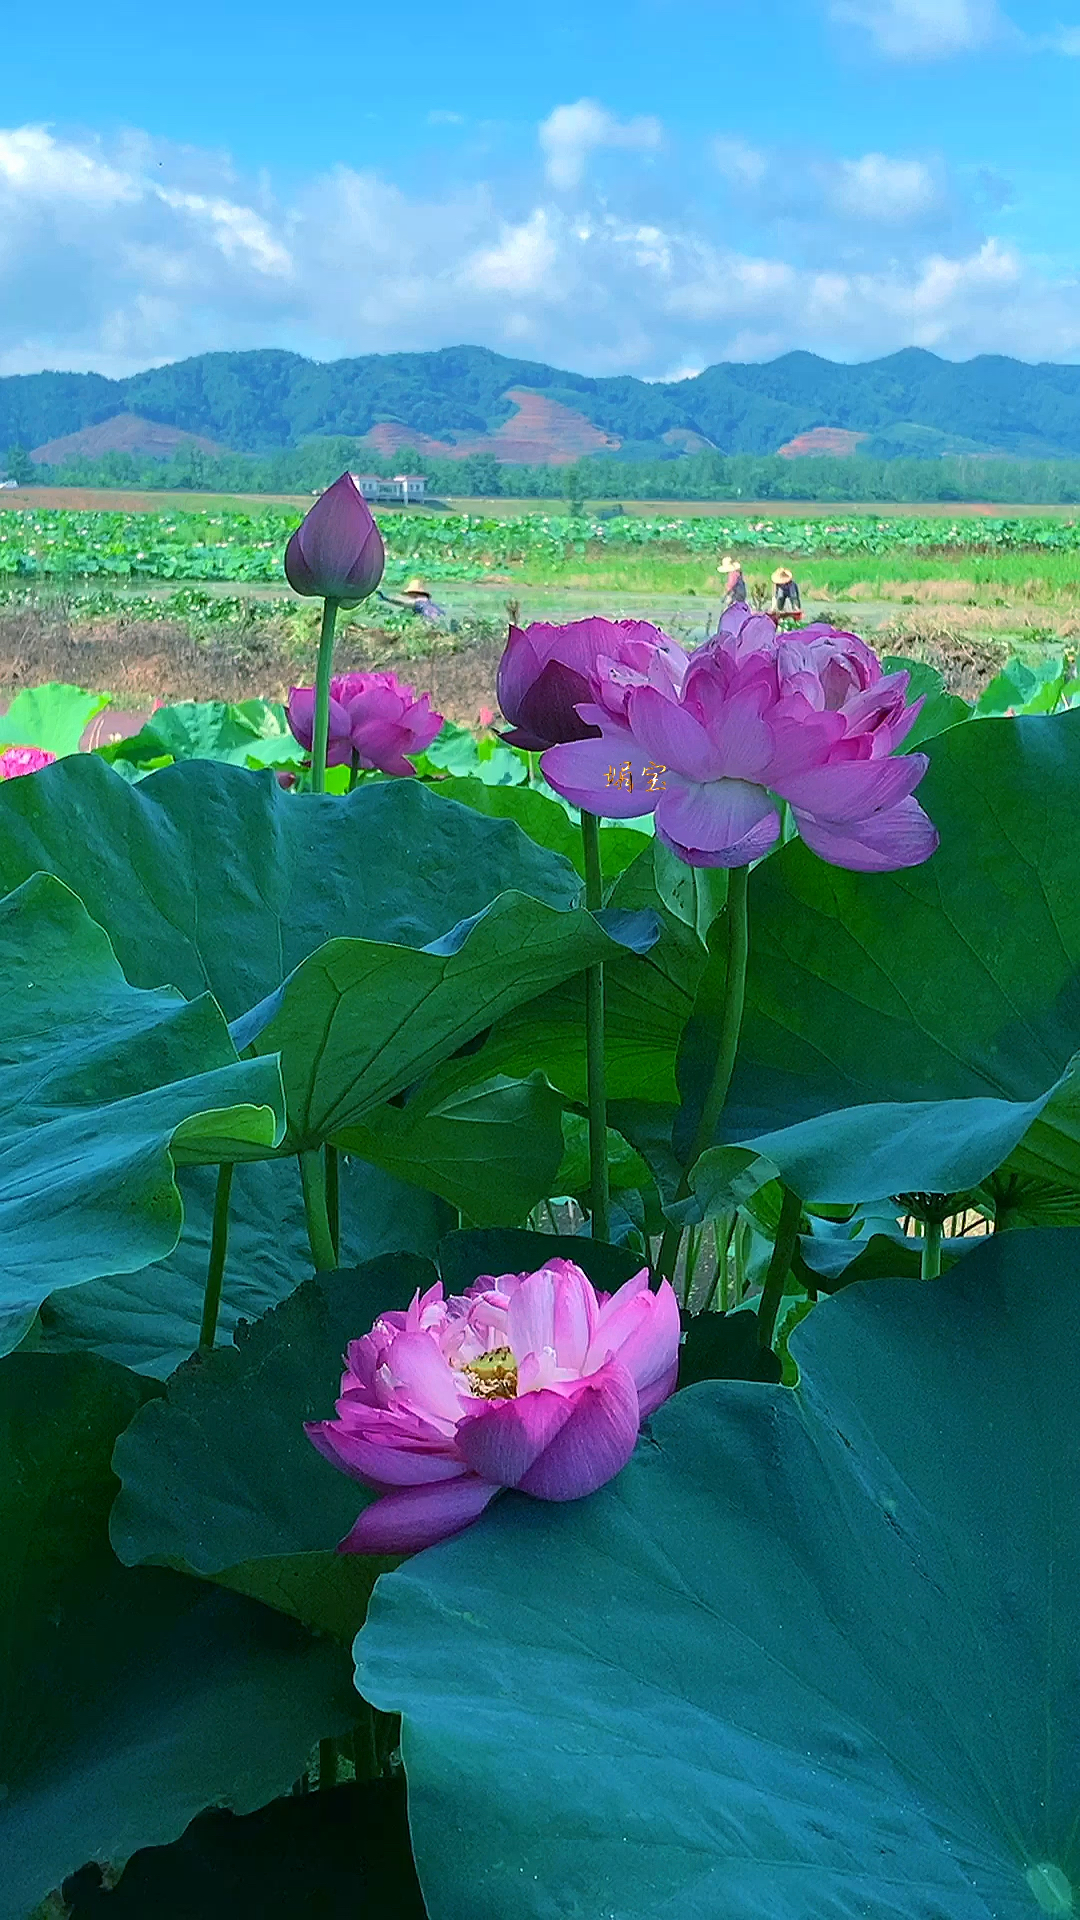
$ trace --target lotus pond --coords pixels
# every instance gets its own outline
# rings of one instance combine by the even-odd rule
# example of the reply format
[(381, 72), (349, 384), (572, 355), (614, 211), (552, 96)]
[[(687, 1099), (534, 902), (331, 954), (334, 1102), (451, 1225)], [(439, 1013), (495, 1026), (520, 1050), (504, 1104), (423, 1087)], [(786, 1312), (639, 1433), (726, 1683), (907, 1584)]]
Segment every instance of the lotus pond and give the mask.
[[(696, 656), (623, 627), (591, 679), (593, 720), (574, 730), (577, 670), (547, 628), (510, 638), (499, 697), (518, 744), (448, 725), (390, 675), (321, 676), (309, 700), (167, 705), (130, 737), (108, 738), (109, 697), (55, 685), (17, 695), (0, 734), (0, 1633), (0, 1918), (224, 1914), (294, 1920), (339, 1911), (385, 1920), (1032, 1920), (1080, 1905), (1080, 721), (1069, 662), (1009, 663), (973, 709), (917, 663), (874, 659), (850, 635), (811, 630), (792, 654), (754, 617)], [(664, 748), (659, 798), (633, 756)]]

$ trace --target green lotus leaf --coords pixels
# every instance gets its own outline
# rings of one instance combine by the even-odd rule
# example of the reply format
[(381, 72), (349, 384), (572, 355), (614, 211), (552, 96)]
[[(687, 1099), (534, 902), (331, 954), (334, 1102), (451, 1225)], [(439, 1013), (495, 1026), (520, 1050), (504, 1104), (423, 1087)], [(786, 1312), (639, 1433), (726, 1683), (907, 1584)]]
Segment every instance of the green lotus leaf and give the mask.
[(182, 1207), (174, 1176), (174, 1160), (246, 1159), (272, 1152), (283, 1128), (280, 1077), (275, 1059), (239, 1060), (217, 1003), (206, 993), (190, 1004), (168, 989), (148, 991), (128, 985), (104, 932), (65, 885), (41, 873), (0, 902), (0, 1003), (3, 1007), (0, 1083), (0, 1352), (18, 1344), (47, 1295), (111, 1273), (131, 1272), (170, 1253), (181, 1234)]
[(118, 1865), (137, 1848), (169, 1842), (208, 1804), (227, 1805), (246, 1813), (291, 1787), (315, 1740), (347, 1731), (353, 1722), (347, 1661), (340, 1648), (253, 1603), (174, 1573), (124, 1569), (108, 1547), (107, 1516), (118, 1485), (109, 1466), (114, 1441), (145, 1400), (148, 1384), (96, 1356), (18, 1353), (0, 1362), (0, 1642), (0, 1920), (24, 1920), (40, 1900), (91, 1857)]
[(746, 1018), (722, 1137), (743, 1142), (828, 1111), (883, 1103), (983, 1098), (1033, 1102), (1054, 1085), (1080, 1047), (1080, 855), (1075, 828), (1076, 793), (1080, 779), (1080, 710), (1049, 717), (990, 720), (956, 726), (927, 743), (930, 765), (917, 796), (942, 835), (939, 851), (923, 866), (893, 874), (856, 874), (828, 865), (795, 840), (755, 869), (750, 880), (750, 947)]
[(236, 1344), (190, 1360), (172, 1377), (163, 1397), (149, 1401), (117, 1443), (113, 1466), (123, 1485), (110, 1522), (114, 1548), (123, 1562), (173, 1567), (247, 1594), (349, 1642), (362, 1620), (373, 1581), (389, 1561), (334, 1552), (372, 1493), (330, 1468), (304, 1435), (303, 1421), (332, 1417), (347, 1343), (367, 1332), (380, 1312), (407, 1306), (415, 1290), (425, 1291), (437, 1277), (429, 1261), (395, 1254), (355, 1270), (312, 1277), (256, 1324), (239, 1330)]
[(509, 1011), (523, 1007), (569, 977), (623, 950), (591, 915), (580, 909), (557, 910), (523, 894), (506, 892), (473, 920), (426, 949), (363, 940), (333, 940), (303, 961), (268, 1004), (265, 1025), (256, 1009), (250, 1026), (242, 1020), (233, 1029), (239, 1044), (249, 1038), (261, 1053), (280, 1053), (288, 1116), (288, 1145), (297, 1152), (331, 1139), (350, 1144), (352, 1128), (375, 1107), (417, 1081)]
[[(132, 1369), (164, 1379), (197, 1347), (206, 1281), (216, 1183), (216, 1168), (181, 1168), (176, 1178), (185, 1213), (181, 1241), (165, 1259), (130, 1274), (114, 1274), (52, 1294), (42, 1306), (39, 1325), (40, 1344), (52, 1351), (91, 1349)], [(227, 1255), (217, 1333), (218, 1344), (227, 1344), (241, 1320), (255, 1321), (288, 1296), (311, 1271), (312, 1264), (297, 1162), (272, 1160), (236, 1166), (231, 1190)], [(454, 1219), (449, 1208), (434, 1196), (363, 1161), (342, 1155), (339, 1163), (341, 1260), (349, 1268), (389, 1251), (431, 1255)]]
[(56, 874), (80, 896), (93, 918), (107, 930), (128, 980), (141, 987), (172, 985), (190, 999), (210, 988), (231, 1021), (249, 1012), (329, 938), (342, 936), (419, 947), (429, 943), (511, 887), (559, 909), (576, 904), (582, 886), (569, 862), (537, 846), (509, 820), (491, 819), (437, 797), (416, 780), (374, 782), (345, 797), (285, 794), (272, 776), (204, 760), (167, 767), (132, 786), (96, 755), (80, 755), (29, 780), (0, 782), (0, 889), (8, 891), (39, 870)]
[[(679, 1393), (656, 1413), (628, 1468), (593, 1498), (556, 1507), (505, 1495), (479, 1523), (381, 1580), (357, 1644), (358, 1687), (380, 1709), (401, 1711), (415, 1853), (431, 1920), (548, 1920), (552, 1913), (697, 1920), (1029, 1920), (1080, 1904), (1080, 1233), (1066, 1230), (998, 1235), (933, 1283), (898, 1281), (849, 1288), (813, 1310), (791, 1336), (798, 1387), (708, 1381)], [(465, 1846), (462, 1821), (484, 1841)]]

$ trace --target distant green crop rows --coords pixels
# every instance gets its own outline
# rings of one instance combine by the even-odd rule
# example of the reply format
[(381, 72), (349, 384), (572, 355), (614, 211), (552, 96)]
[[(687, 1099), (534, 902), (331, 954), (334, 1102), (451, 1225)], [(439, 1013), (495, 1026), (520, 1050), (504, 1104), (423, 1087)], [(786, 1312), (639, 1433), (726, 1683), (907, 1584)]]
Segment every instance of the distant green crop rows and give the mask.
[[(1080, 552), (1080, 525), (1047, 518), (904, 518), (794, 519), (619, 517), (607, 521), (536, 514), (508, 520), (459, 515), (405, 514), (384, 517), (390, 582), (419, 565), (434, 579), (467, 579), (486, 569), (534, 563), (542, 566), (603, 549), (613, 554), (648, 548), (690, 554), (718, 552), (729, 544), (744, 554), (757, 551), (809, 556), (1052, 552)], [(105, 511), (13, 510), (0, 514), (0, 576), (251, 582), (282, 582), (283, 547), (299, 516), (293, 509), (269, 508), (256, 512), (168, 512), (135, 514)]]

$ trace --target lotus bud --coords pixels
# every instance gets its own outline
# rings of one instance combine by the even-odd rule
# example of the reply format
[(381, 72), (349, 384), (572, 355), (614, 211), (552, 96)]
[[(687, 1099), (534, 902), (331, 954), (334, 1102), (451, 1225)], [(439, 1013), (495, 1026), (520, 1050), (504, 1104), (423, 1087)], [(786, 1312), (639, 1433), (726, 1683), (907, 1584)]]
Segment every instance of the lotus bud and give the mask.
[(298, 594), (332, 599), (347, 607), (357, 605), (376, 589), (384, 572), (385, 556), (382, 538), (354, 475), (346, 472), (321, 494), (287, 544), (284, 565), (289, 583)]

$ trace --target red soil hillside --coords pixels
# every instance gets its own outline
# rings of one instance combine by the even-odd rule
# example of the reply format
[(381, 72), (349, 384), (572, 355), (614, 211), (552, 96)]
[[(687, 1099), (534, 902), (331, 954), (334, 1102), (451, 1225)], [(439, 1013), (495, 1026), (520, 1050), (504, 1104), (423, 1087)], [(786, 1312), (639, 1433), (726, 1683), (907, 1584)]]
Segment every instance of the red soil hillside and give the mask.
[(586, 454), (616, 449), (620, 439), (597, 428), (580, 413), (533, 390), (517, 386), (506, 393), (518, 411), (490, 434), (463, 437), (452, 443), (444, 442), (392, 422), (378, 424), (364, 436), (366, 443), (384, 454), (394, 454), (406, 447), (431, 456), (462, 458), (475, 453), (487, 453), (506, 463), (567, 464)]
[(800, 434), (777, 449), (778, 455), (785, 458), (813, 455), (847, 456), (854, 453), (861, 442), (868, 438), (867, 434), (838, 428), (820, 427)]
[(50, 441), (32, 450), (29, 457), (37, 464), (62, 464), (77, 457), (98, 458), (108, 452), (123, 452), (165, 459), (182, 447), (194, 447), (208, 454), (224, 453), (225, 448), (207, 438), (131, 414), (119, 414), (101, 423)]

